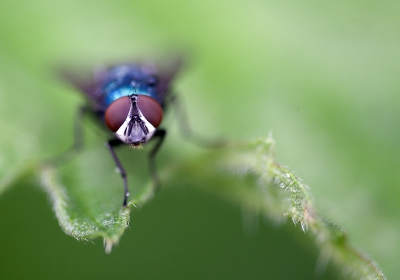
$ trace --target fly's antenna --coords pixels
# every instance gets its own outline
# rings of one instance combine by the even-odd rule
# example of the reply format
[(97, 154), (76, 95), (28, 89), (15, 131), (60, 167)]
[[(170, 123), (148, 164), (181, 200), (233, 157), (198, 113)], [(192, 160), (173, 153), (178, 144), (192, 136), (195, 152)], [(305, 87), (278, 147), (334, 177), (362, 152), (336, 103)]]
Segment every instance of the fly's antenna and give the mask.
[(133, 80), (130, 82), (131, 88), (129, 96), (130, 95), (135, 95), (139, 94), (137, 92), (137, 88), (139, 84), (137, 81)]

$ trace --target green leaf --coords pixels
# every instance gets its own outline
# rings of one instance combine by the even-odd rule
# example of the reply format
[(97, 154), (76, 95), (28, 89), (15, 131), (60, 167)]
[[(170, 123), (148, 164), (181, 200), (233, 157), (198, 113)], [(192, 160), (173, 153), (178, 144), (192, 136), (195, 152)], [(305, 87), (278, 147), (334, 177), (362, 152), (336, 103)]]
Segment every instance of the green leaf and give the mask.
[[(107, 253), (110, 252), (113, 245), (118, 242), (125, 229), (128, 227), (130, 210), (128, 207), (122, 207), (123, 197), (123, 184), (120, 176), (115, 170), (111, 156), (107, 157), (107, 150), (104, 145), (99, 144), (87, 149), (78, 155), (72, 162), (58, 168), (48, 164), (44, 165), (41, 178), (45, 191), (49, 193), (53, 206), (54, 211), (61, 227), (65, 233), (80, 240), (90, 240), (96, 237), (103, 237)], [(143, 167), (133, 169), (137, 172), (128, 176), (131, 184), (129, 206), (141, 205), (152, 196), (152, 188), (150, 183), (146, 183), (146, 179), (139, 175), (148, 173), (142, 171)]]
[[(3, 57), (0, 52), (0, 75), (2, 78), (0, 85), (0, 109), (1, 115), (0, 122), (1, 134), (0, 157), (0, 195), (8, 188), (12, 186), (18, 180), (33, 173), (38, 161), (39, 155), (43, 150), (43, 144), (40, 135), (45, 136), (39, 132), (43, 126), (49, 123), (42, 117), (37, 117), (37, 112), (41, 110), (46, 111), (46, 102), (43, 103), (33, 109), (29, 100), (41, 100), (42, 96), (36, 86), (36, 81), (32, 80), (27, 73), (7, 58)], [(29, 93), (27, 96), (23, 93)]]
[(187, 165), (179, 168), (177, 181), (182, 187), (191, 186), (202, 189), (234, 201), (247, 211), (263, 214), (275, 221), (283, 221), (287, 216), (296, 224), (300, 224), (302, 230), (313, 236), (320, 251), (320, 262), (317, 268), (323, 270), (330, 258), (341, 268), (348, 278), (361, 279), (387, 279), (374, 261), (370, 259), (367, 255), (356, 249), (349, 243), (347, 233), (339, 226), (327, 221), (319, 215), (315, 207), (309, 187), (288, 169), (276, 163), (274, 153), (274, 142), (272, 138), (267, 138), (244, 144), (239, 144), (208, 154), (200, 164)]
[[(199, 156), (186, 164), (172, 164), (162, 172), (164, 185), (178, 187), (192, 187), (201, 189), (233, 201), (248, 211), (265, 215), (276, 221), (285, 221), (287, 216), (296, 224), (300, 224), (302, 230), (313, 235), (321, 251), (322, 268), (330, 258), (335, 261), (341, 269), (356, 279), (386, 279), (375, 263), (362, 253), (354, 249), (348, 242), (346, 233), (341, 227), (326, 221), (317, 214), (310, 190), (302, 181), (289, 170), (275, 162), (273, 138), (268, 138), (246, 143), (232, 144), (228, 147), (206, 152), (206, 156)], [(110, 252), (112, 245), (118, 242), (129, 222), (129, 208), (121, 208), (122, 196), (122, 183), (119, 177), (110, 175), (111, 163), (98, 160), (102, 154), (100, 145), (80, 155), (78, 161), (61, 169), (61, 180), (56, 178), (57, 171), (50, 167), (45, 168), (42, 175), (44, 188), (51, 196), (55, 213), (63, 230), (68, 234), (78, 239), (90, 239), (100, 236), (104, 238), (106, 251)], [(130, 173), (134, 186), (129, 205), (142, 205), (153, 196), (151, 184), (147, 183), (140, 174), (146, 174), (139, 168), (136, 175)], [(128, 166), (133, 166), (130, 161)]]

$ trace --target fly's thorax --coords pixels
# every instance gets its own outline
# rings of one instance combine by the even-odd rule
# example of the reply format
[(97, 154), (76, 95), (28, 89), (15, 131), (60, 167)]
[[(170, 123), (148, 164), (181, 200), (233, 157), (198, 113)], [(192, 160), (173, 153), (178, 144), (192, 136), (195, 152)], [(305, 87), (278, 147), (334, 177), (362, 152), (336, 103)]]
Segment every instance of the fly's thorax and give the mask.
[(158, 77), (153, 68), (153, 71), (145, 67), (138, 65), (131, 65), (128, 64), (124, 65), (120, 65), (109, 69), (101, 82), (101, 87), (100, 89), (104, 96), (103, 103), (107, 107), (116, 100), (124, 96), (129, 96), (132, 94), (145, 95), (149, 96), (158, 101), (157, 87), (158, 83)]
[(105, 121), (110, 130), (113, 131), (118, 138), (125, 143), (130, 145), (135, 146), (148, 142), (154, 134), (157, 127), (161, 124), (163, 113), (161, 106), (152, 98), (145, 95), (133, 94), (119, 98), (110, 104), (105, 113)]

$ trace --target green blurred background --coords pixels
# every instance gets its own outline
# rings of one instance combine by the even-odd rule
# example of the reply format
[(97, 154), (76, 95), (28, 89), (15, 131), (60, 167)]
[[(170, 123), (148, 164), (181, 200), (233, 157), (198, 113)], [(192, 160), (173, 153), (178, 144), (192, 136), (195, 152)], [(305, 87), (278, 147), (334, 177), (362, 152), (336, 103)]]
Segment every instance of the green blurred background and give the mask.
[[(399, 197), (400, 89), (400, 3), (396, 1), (208, 1), (45, 1), (0, 1), (0, 156), (0, 227), (0, 274), (2, 279), (90, 278), (187, 279), (313, 279), (318, 255), (312, 241), (290, 222), (281, 227), (256, 219), (251, 228), (242, 227), (242, 215), (238, 207), (198, 191), (171, 188), (159, 193), (153, 201), (141, 209), (133, 211), (130, 227), (111, 254), (105, 255), (101, 240), (78, 242), (61, 232), (46, 196), (38, 187), (38, 182), (18, 175), (26, 163), (58, 153), (71, 143), (72, 118), (80, 98), (53, 78), (49, 69), (56, 64), (88, 65), (124, 59), (161, 57), (169, 53), (184, 51), (189, 59), (188, 65), (175, 85), (187, 104), (192, 126), (198, 131), (244, 140), (267, 135), (271, 130), (277, 142), (277, 161), (293, 169), (312, 189), (319, 213), (346, 228), (354, 245), (367, 251), (380, 265), (390, 279), (399, 278), (398, 265), (400, 246)], [(174, 125), (164, 154), (178, 154), (181, 141)], [(335, 269), (330, 265), (320, 279), (336, 279)]]

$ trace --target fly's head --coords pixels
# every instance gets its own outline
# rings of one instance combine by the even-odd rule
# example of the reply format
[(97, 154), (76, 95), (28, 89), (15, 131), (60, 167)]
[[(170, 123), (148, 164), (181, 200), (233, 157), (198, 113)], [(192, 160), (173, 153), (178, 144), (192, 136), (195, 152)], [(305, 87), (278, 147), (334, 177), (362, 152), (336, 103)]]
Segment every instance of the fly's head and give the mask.
[(110, 105), (107, 109), (105, 115), (105, 120), (107, 125), (115, 134), (118, 139), (127, 144), (133, 147), (137, 147), (149, 141), (154, 134), (162, 119), (162, 107), (152, 98), (146, 95), (132, 94), (130, 95), (119, 98), (112, 103)]
[(138, 106), (138, 102), (139, 96), (134, 94), (129, 96), (131, 104), (129, 112), (124, 122), (121, 126), (115, 133), (118, 138), (125, 143), (131, 146), (138, 146), (149, 141), (153, 135), (156, 129), (144, 116)]

